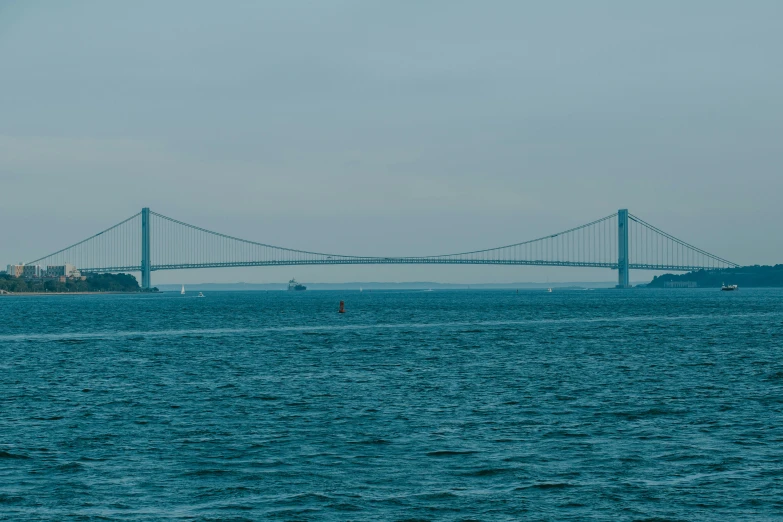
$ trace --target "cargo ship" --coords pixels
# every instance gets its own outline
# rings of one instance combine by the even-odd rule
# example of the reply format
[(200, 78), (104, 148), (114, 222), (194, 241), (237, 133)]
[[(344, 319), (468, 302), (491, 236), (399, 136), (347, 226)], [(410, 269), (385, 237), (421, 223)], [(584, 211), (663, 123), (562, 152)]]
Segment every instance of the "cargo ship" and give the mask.
[(306, 290), (306, 286), (303, 285), (297, 282), (294, 278), (289, 281), (288, 287), (288, 291), (302, 291)]

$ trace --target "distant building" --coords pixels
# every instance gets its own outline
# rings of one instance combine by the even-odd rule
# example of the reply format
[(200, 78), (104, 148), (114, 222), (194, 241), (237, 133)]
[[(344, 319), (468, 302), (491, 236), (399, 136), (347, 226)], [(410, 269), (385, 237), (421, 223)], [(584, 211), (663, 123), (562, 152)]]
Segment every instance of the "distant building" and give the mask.
[(43, 276), (43, 268), (39, 265), (29, 265), (20, 264), (16, 265), (7, 265), (7, 273), (13, 277), (21, 277), (29, 279), (32, 278), (39, 278)]
[(24, 268), (24, 265), (7, 265), (7, 274), (13, 277), (22, 277), (23, 272)]
[(43, 270), (41, 266), (37, 265), (24, 265), (23, 273), (23, 277), (28, 279), (31, 278), (40, 278), (43, 274)]
[(68, 278), (79, 278), (81, 275), (78, 269), (74, 265), (70, 264), (64, 264), (66, 265), (48, 266), (45, 273), (46, 277), (53, 278), (67, 277)]
[(697, 288), (698, 286), (697, 281), (669, 281), (664, 283), (664, 288)]

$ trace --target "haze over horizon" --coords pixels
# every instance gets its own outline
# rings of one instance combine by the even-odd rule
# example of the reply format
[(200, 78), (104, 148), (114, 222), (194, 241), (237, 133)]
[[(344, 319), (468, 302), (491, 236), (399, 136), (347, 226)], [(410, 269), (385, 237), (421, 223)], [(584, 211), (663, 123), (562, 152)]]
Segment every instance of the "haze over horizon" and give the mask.
[[(215, 4), (201, 1), (110, 3), (95, 0), (58, 3), (13, 0), (0, 3), (0, 58), (3, 64), (0, 121), (0, 265), (37, 258), (85, 238), (147, 207), (173, 218), (238, 237), (286, 247), (353, 255), (431, 255), (494, 247), (556, 233), (626, 208), (658, 227), (705, 250), (741, 264), (783, 263), (782, 220), (783, 63), (782, 3), (767, 0), (746, 4), (724, 1), (629, 3), (617, 1), (540, 3), (494, 2), (371, 3), (355, 1)], [(214, 282), (355, 281), (432, 281), (453, 283), (615, 280), (616, 272), (597, 269), (476, 266), (307, 266), (153, 272), (153, 284)], [(633, 271), (633, 281), (649, 280), (654, 273)]]

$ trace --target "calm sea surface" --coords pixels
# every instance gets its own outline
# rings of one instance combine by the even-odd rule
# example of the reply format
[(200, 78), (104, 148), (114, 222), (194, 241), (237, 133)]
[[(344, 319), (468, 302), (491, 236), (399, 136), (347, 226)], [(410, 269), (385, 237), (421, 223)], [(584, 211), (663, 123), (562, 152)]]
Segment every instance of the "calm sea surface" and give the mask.
[[(734, 294), (715, 290), (475, 291), (397, 292), (214, 292), (203, 299), (175, 294), (147, 295), (0, 297), (0, 520), (37, 520), (766, 520), (783, 518), (783, 290), (742, 289)], [(348, 313), (335, 313), (342, 298)]]

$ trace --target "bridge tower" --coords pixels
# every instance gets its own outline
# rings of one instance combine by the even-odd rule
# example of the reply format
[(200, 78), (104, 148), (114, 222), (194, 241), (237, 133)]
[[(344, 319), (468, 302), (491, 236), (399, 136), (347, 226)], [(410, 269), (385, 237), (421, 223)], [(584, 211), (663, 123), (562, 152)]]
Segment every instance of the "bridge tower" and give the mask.
[(620, 209), (618, 212), (618, 283), (617, 288), (630, 288), (629, 277), (629, 240), (628, 213), (628, 209)]
[(141, 249), (142, 255), (141, 263), (142, 281), (142, 288), (147, 289), (151, 288), (151, 269), (150, 240), (150, 209), (146, 207), (142, 209), (141, 215), (142, 231), (141, 237), (142, 241)]

